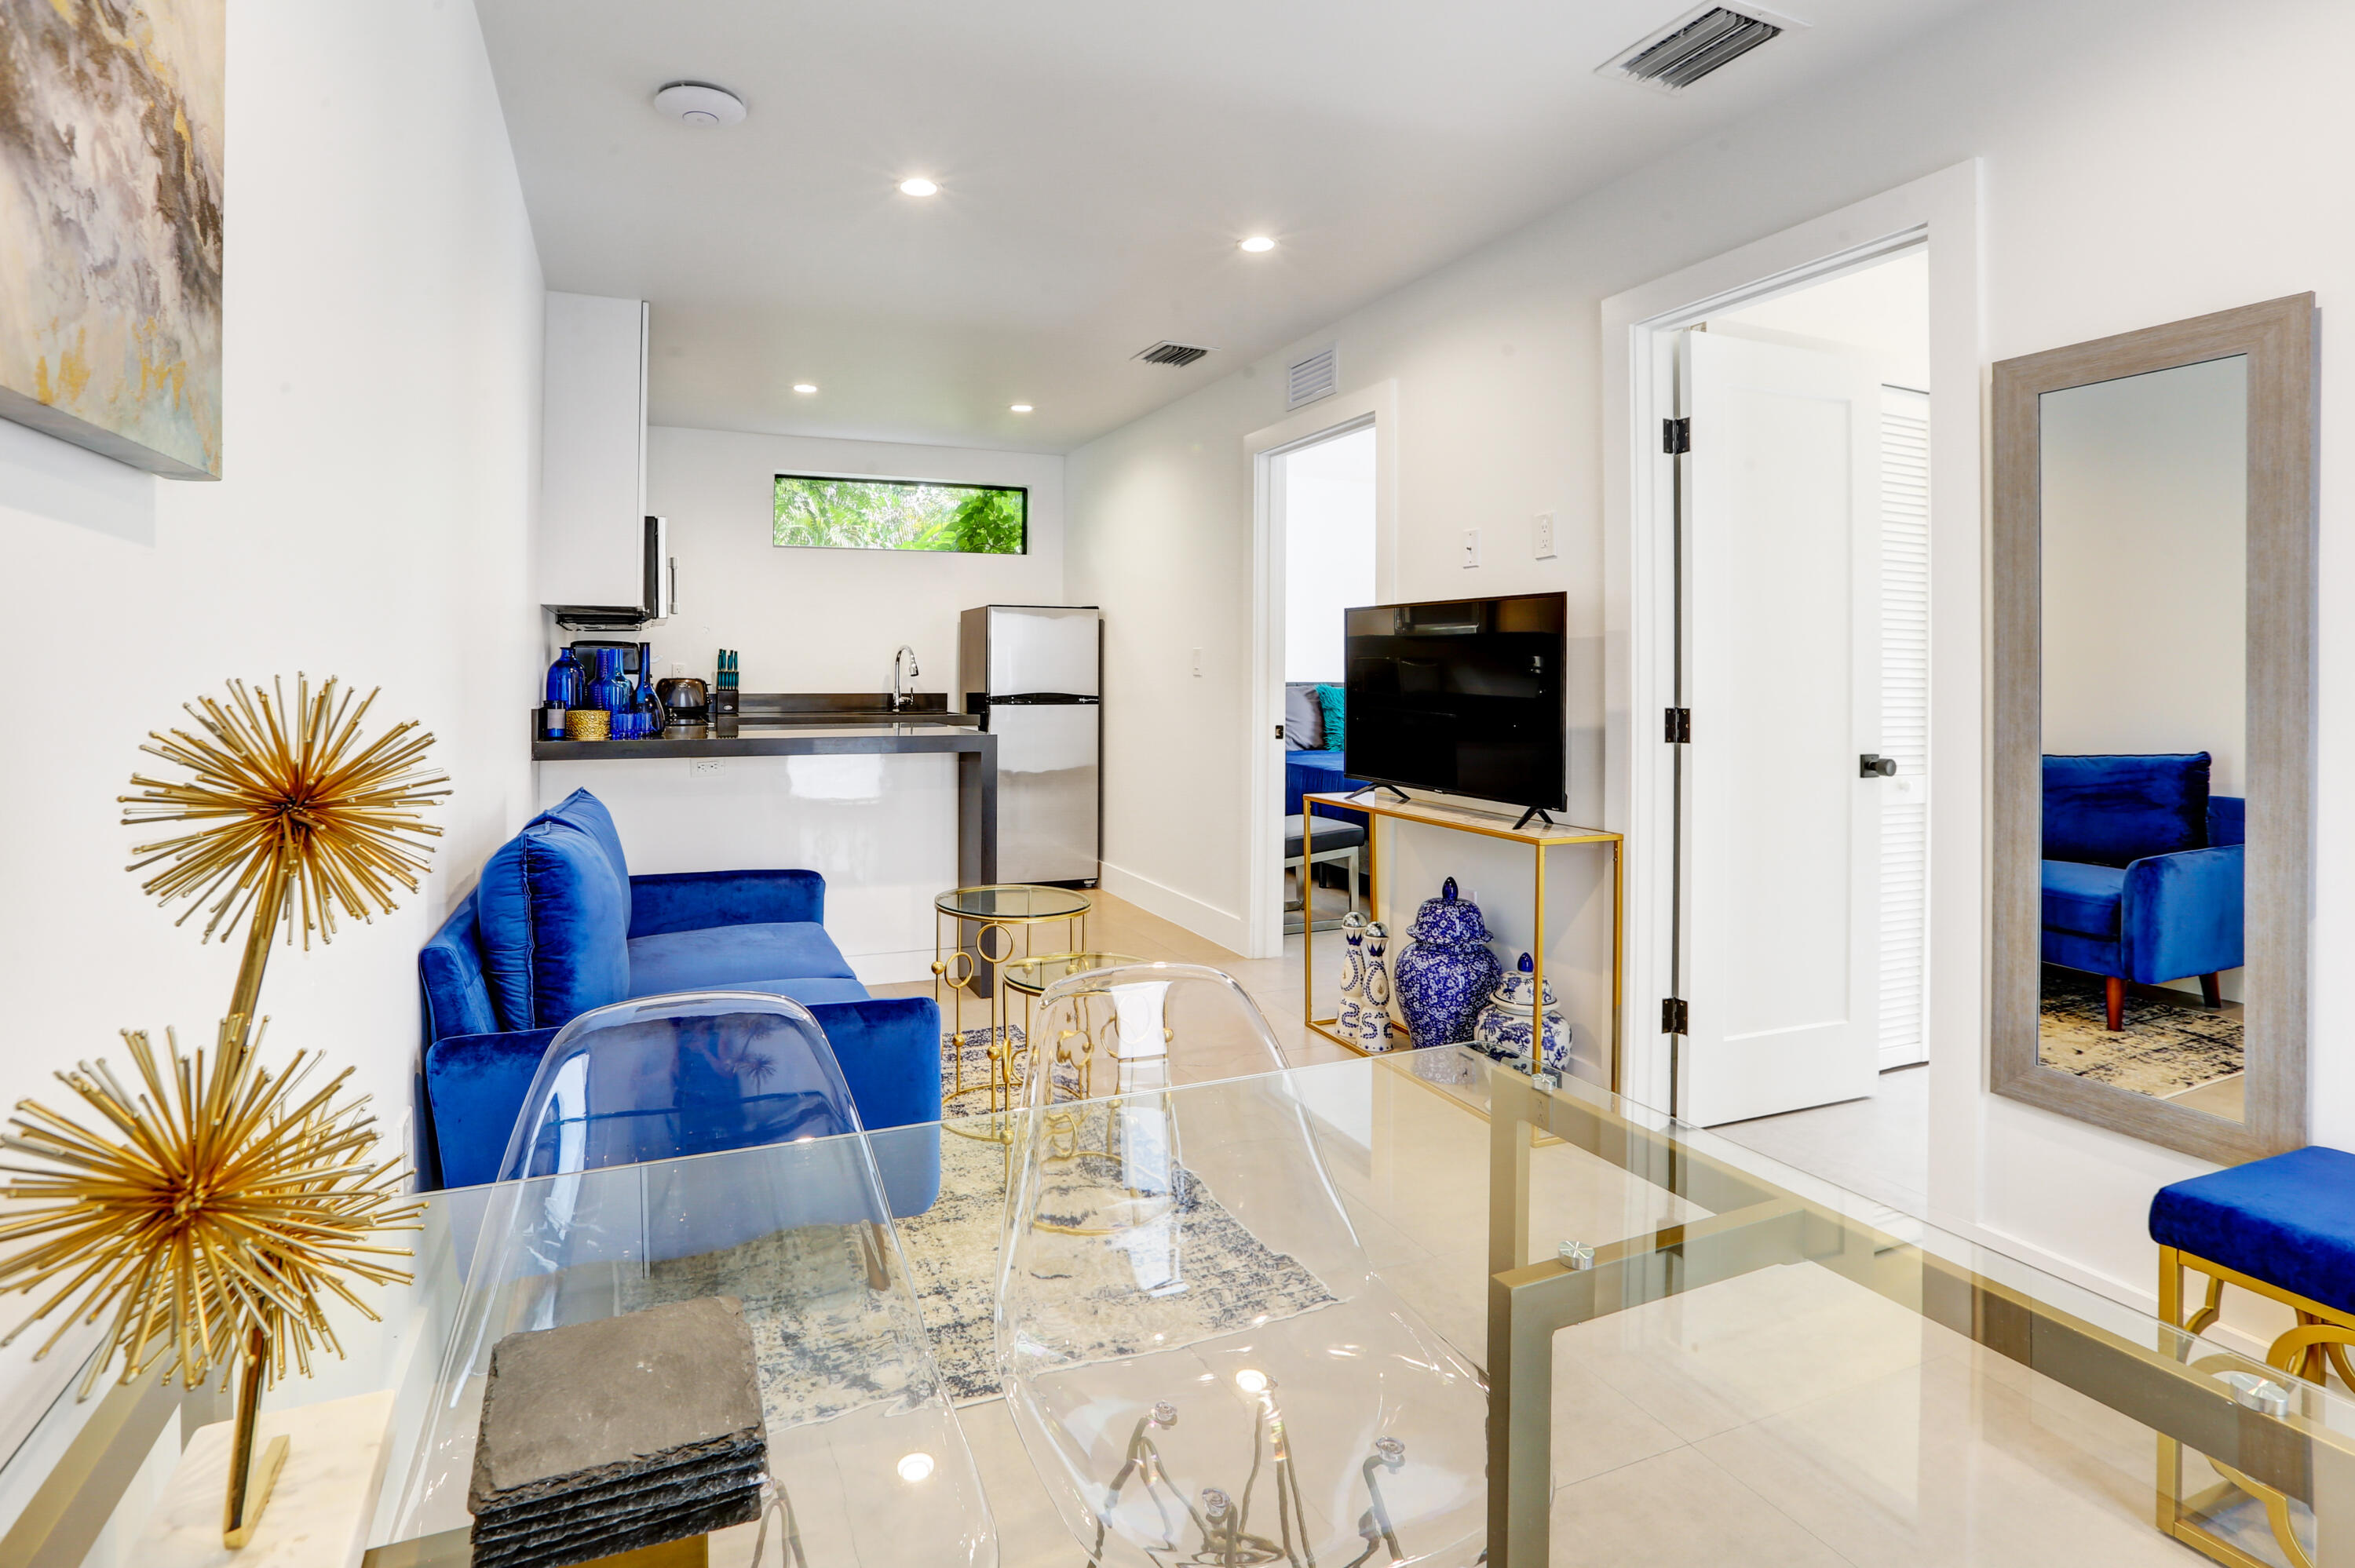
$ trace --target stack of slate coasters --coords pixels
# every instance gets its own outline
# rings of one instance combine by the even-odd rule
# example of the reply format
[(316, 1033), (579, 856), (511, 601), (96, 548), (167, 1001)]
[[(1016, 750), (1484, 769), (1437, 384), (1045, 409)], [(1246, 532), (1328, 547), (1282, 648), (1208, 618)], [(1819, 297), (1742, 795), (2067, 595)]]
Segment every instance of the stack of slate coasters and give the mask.
[(493, 1351), (468, 1500), (474, 1568), (560, 1568), (747, 1522), (758, 1518), (766, 1450), (753, 1346), (739, 1301), (723, 1296), (667, 1304), (606, 1319), (507, 1336)]

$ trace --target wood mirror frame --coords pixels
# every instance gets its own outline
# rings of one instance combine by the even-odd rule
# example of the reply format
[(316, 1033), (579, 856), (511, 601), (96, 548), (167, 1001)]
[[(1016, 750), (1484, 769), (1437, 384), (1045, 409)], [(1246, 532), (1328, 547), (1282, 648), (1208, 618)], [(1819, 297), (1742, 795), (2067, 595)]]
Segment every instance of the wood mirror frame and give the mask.
[[(1997, 1093), (2207, 1160), (2230, 1165), (2306, 1144), (2315, 530), (2314, 476), (2315, 305), (2310, 292), (2005, 361), (1993, 366), (1992, 958), (1990, 1087)], [(2042, 394), (2237, 355), (2247, 355), (2245, 970), (2243, 1118), (2240, 1123), (2044, 1065), (2040, 1059), (2043, 715), (2041, 397)]]

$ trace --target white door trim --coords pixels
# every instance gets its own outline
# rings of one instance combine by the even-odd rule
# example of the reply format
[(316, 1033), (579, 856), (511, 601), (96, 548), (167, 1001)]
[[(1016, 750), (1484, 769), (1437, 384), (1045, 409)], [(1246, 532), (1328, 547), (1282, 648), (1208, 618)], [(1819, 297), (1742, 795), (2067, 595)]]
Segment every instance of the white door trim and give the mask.
[(1250, 761), (1243, 810), (1245, 858), (1245, 957), (1280, 958), (1283, 948), (1281, 867), (1283, 771), (1273, 729), (1283, 712), (1284, 539), (1272, 483), (1277, 456), (1369, 425), (1375, 432), (1376, 595), (1384, 603), (1393, 598), (1396, 553), (1397, 383), (1385, 380), (1319, 400), (1297, 415), (1244, 436), (1243, 447), (1252, 467), (1253, 493), (1251, 676), (1245, 749)]
[[(1975, 1215), (1977, 1110), (1985, 1035), (1982, 549), (1981, 455), (1983, 355), (1979, 305), (1979, 165), (1972, 159), (1606, 300), (1600, 308), (1604, 360), (1604, 567), (1607, 821), (1626, 834), (1626, 1093), (1645, 1104), (1668, 1104), (1672, 1058), (1656, 1015), (1670, 973), (1671, 770), (1657, 725), (1674, 687), (1673, 473), (1652, 421), (1663, 408), (1676, 331), (1738, 303), (1792, 290), (1928, 239), (1930, 274), (1933, 514), (1932, 798), (1939, 801), (1929, 850), (1934, 872), (1929, 951), (1932, 1022), (1931, 1206), (1966, 1222)], [(1696, 714), (1696, 732), (1706, 744), (1707, 716)]]

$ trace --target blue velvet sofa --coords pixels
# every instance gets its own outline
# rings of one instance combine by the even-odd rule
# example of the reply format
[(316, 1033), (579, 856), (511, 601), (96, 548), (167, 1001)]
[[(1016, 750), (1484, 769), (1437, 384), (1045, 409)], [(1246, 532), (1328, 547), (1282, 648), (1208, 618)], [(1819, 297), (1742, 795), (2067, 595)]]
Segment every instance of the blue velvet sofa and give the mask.
[[(458, 905), (419, 955), (427, 1038), (424, 1075), (429, 1143), (421, 1139), (421, 1183), (430, 1189), (494, 1181), (540, 1058), (559, 1029), (579, 1014), (619, 1001), (696, 989), (749, 991), (789, 996), (808, 1007), (825, 1033), (868, 1129), (932, 1123), (942, 1116), (940, 1013), (930, 998), (871, 999), (823, 927), (825, 880), (809, 870), (758, 870), (631, 876), (611, 814), (584, 789), (534, 820), (491, 856), (474, 890)], [(936, 1143), (929, 1170), (885, 1171), (897, 1213), (921, 1213), (938, 1193)]]
[(2042, 961), (2105, 977), (2107, 1028), (2122, 1028), (2125, 983), (2154, 984), (2199, 976), (2207, 1005), (2219, 1005), (2219, 973), (2243, 964), (2244, 800), (2209, 794), (2210, 754), (2048, 755), (2043, 758), (2041, 910)]

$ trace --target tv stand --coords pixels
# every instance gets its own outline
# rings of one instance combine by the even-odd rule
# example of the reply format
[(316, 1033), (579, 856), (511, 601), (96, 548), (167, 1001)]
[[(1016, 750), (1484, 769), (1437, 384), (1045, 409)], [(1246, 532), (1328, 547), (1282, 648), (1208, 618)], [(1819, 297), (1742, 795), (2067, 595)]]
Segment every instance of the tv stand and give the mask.
[(1361, 801), (1368, 794), (1386, 790), (1402, 803), (1410, 801), (1412, 798), (1404, 790), (1385, 783), (1374, 783), (1366, 785), (1344, 797), (1348, 801)]
[[(1547, 971), (1546, 949), (1557, 928), (1548, 922), (1549, 851), (1564, 846), (1587, 845), (1608, 853), (1609, 944), (1608, 1077), (1612, 1091), (1620, 1092), (1623, 1065), (1624, 842), (1619, 832), (1556, 822), (1545, 809), (1529, 808), (1513, 826), (1503, 812), (1404, 797), (1394, 802), (1379, 797), (1377, 789), (1401, 794), (1394, 787), (1369, 785), (1354, 792), (1303, 793), (1301, 810), (1307, 814), (1320, 806), (1344, 808), (1367, 816), (1371, 889), (1371, 918), (1388, 920), (1412, 912), (1419, 889), (1394, 895), (1387, 862), (1390, 843), (1400, 831), (1444, 830), (1517, 845), (1529, 853), (1532, 984), (1541, 995)], [(1362, 1054), (1365, 1047), (1339, 1033), (1337, 1017), (1320, 1016), (1317, 980), (1318, 943), (1302, 943), (1304, 1022), (1308, 1033)]]

